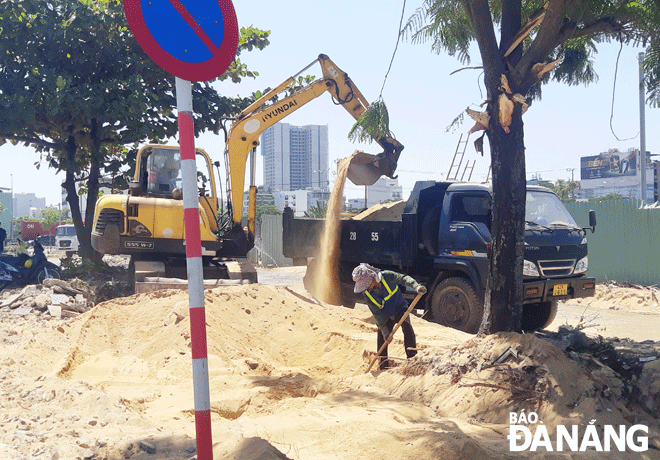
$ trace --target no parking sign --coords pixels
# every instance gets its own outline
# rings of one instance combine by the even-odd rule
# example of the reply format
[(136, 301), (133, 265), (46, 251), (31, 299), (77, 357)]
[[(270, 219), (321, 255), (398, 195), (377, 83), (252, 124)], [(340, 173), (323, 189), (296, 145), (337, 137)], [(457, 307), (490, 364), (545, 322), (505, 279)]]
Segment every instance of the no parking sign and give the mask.
[(141, 47), (154, 62), (168, 72), (180, 78), (191, 81), (202, 81), (214, 79), (222, 74), (229, 66), (234, 59), (238, 43), (238, 26), (235, 12), (231, 0), (124, 0), (124, 9), (130, 28)]

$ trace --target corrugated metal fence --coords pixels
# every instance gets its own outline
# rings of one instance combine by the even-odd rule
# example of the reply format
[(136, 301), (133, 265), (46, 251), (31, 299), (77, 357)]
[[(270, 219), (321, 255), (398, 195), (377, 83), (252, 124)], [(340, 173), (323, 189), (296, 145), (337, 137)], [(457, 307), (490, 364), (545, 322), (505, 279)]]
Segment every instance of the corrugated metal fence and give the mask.
[(660, 209), (641, 209), (641, 200), (607, 200), (595, 202), (566, 203), (566, 206), (581, 227), (588, 227), (588, 213), (591, 208), (596, 212), (597, 224), (595, 233), (587, 232), (589, 256), (589, 274), (596, 277), (598, 281), (612, 280), (647, 285), (660, 284), (660, 241), (655, 240), (660, 234)]
[(283, 228), (281, 215), (267, 215), (265, 214), (261, 216), (261, 222), (256, 231), (255, 249), (249, 252), (249, 259), (252, 263), (256, 263), (265, 266), (288, 266), (292, 265), (292, 259), (283, 256), (282, 238)]
[[(596, 202), (567, 203), (566, 206), (581, 227), (588, 227), (588, 213), (591, 208), (596, 211), (597, 225), (595, 234), (587, 231), (589, 250), (589, 274), (596, 277), (598, 281), (615, 280), (621, 282), (628, 282), (645, 285), (660, 284), (660, 241), (655, 240), (660, 236), (660, 209), (641, 209), (641, 200), (607, 200)], [(292, 264), (292, 260), (284, 257), (282, 253), (282, 215), (263, 215), (257, 238), (256, 249), (253, 253), (251, 260), (256, 263), (267, 265), (287, 266)]]

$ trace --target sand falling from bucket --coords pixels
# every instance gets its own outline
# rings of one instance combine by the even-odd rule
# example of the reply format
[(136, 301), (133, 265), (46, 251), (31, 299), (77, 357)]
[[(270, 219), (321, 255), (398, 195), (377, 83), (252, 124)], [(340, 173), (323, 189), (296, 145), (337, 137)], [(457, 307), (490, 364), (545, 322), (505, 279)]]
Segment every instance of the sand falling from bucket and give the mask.
[(317, 272), (313, 282), (314, 290), (317, 297), (324, 302), (335, 304), (341, 304), (340, 287), (338, 272), (338, 261), (340, 253), (339, 243), (340, 235), (340, 217), (343, 200), (343, 191), (349, 165), (356, 152), (341, 160), (338, 166), (337, 175), (328, 205), (327, 211), (320, 243), (320, 250), (317, 263)]

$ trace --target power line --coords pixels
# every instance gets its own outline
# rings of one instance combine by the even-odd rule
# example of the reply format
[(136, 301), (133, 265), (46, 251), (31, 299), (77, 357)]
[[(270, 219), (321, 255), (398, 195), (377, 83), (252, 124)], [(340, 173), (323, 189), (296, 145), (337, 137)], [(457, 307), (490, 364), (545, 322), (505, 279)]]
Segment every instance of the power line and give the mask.
[(387, 78), (391, 69), (396, 52), (399, 44), (402, 31), (402, 26), (406, 4), (406, 0), (403, 1), (403, 6), (400, 21), (396, 44), (394, 49), (390, 63), (387, 71), (384, 78), (379, 97), (382, 97), (382, 95)]

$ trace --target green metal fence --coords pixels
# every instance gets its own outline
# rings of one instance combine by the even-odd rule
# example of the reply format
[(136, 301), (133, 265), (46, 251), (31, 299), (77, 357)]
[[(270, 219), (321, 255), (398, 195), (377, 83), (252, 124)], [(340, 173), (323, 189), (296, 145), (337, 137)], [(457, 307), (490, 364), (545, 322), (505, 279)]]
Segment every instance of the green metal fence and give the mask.
[(284, 257), (283, 253), (282, 232), (283, 234), (282, 215), (261, 215), (261, 223), (257, 232), (258, 234), (255, 246), (258, 256), (258, 263), (267, 266), (273, 265), (278, 266), (288, 266), (292, 265), (292, 259)]
[(660, 209), (641, 209), (641, 200), (607, 200), (603, 201), (570, 203), (565, 204), (580, 226), (588, 227), (588, 213), (591, 208), (596, 212), (597, 220), (596, 233), (587, 232), (589, 255), (589, 274), (595, 276), (598, 281), (615, 280), (619, 282), (629, 282), (644, 285), (660, 284), (660, 242), (655, 240), (660, 234)]

